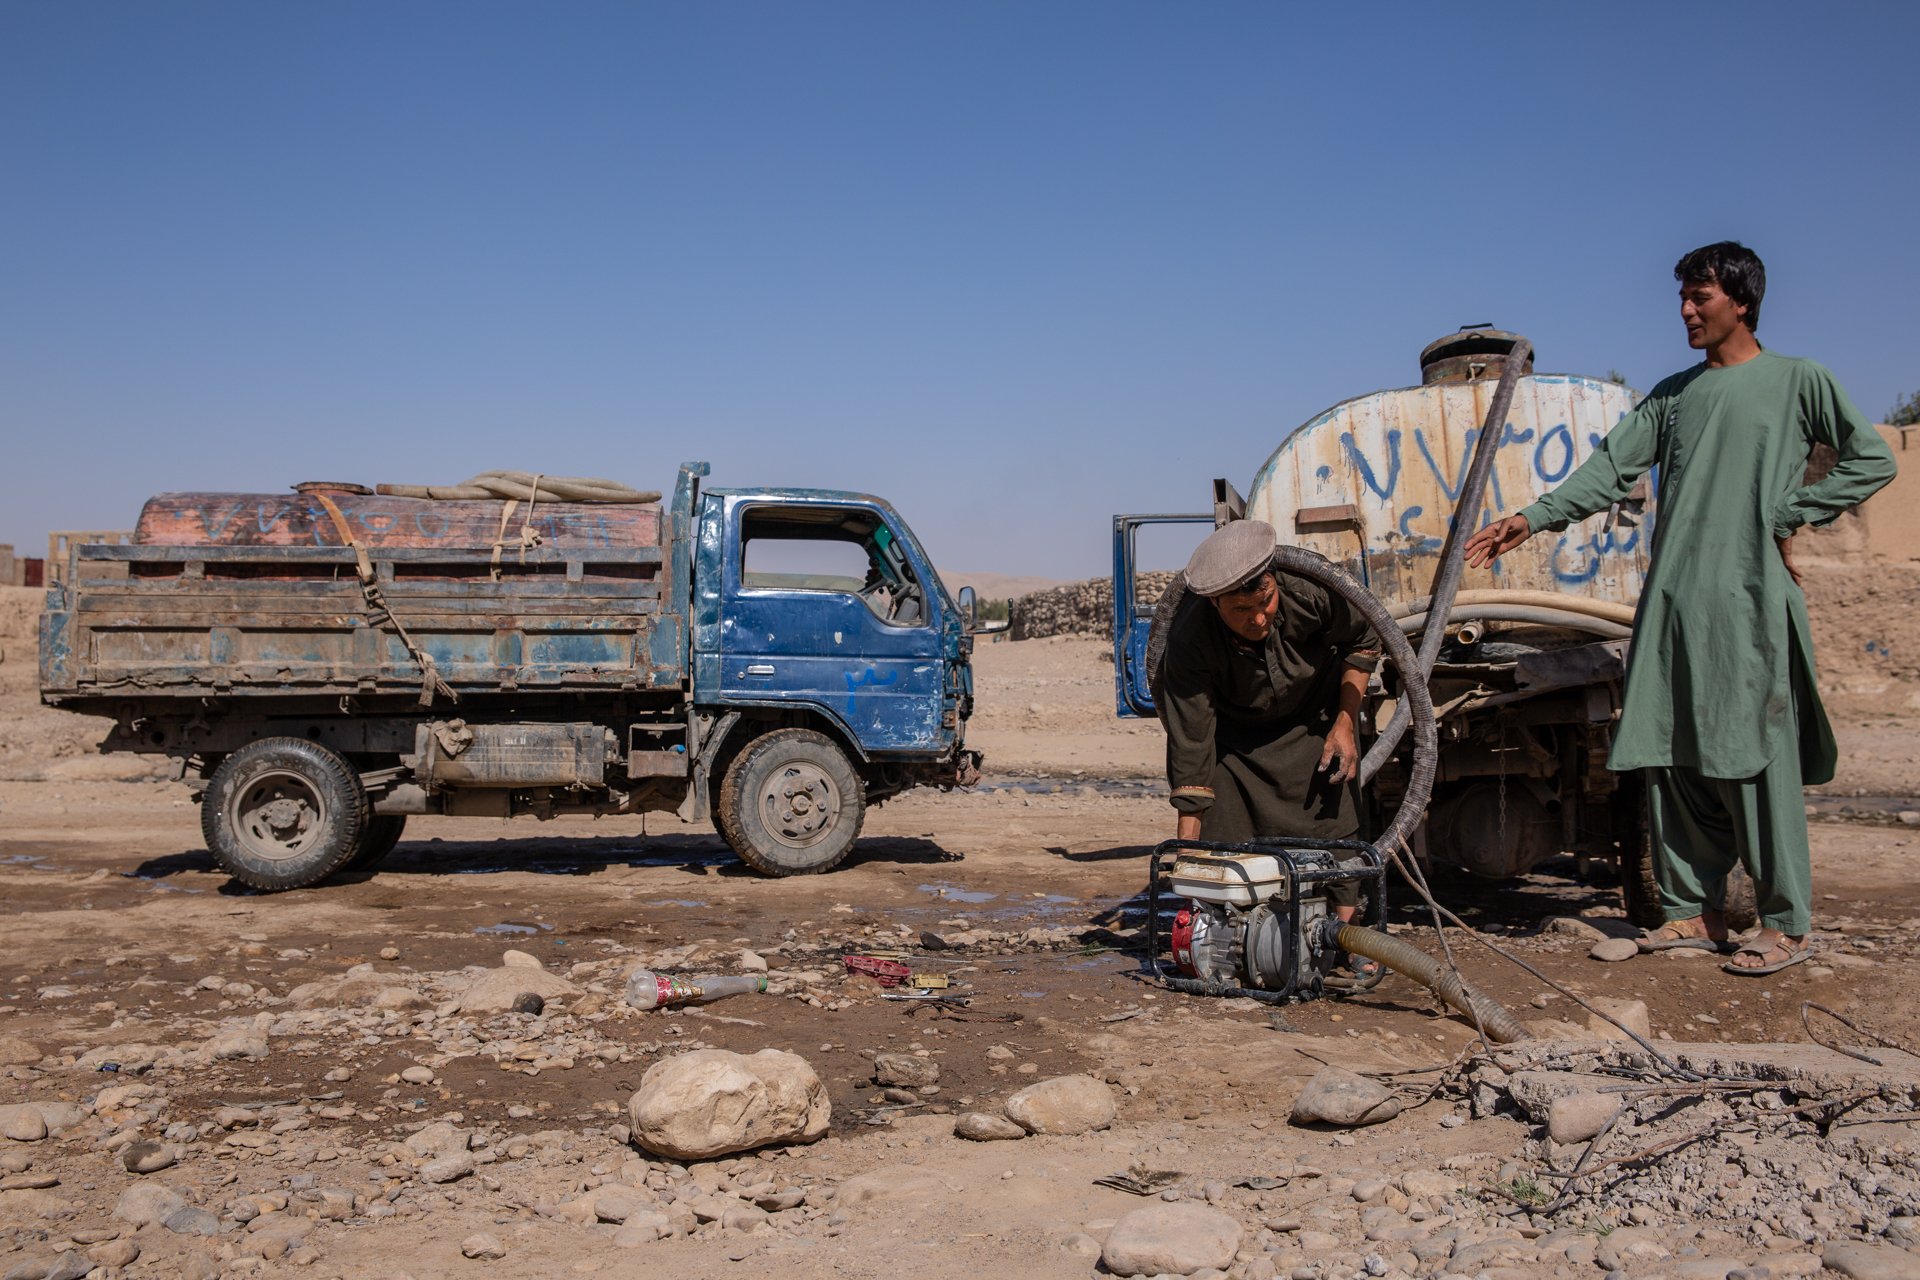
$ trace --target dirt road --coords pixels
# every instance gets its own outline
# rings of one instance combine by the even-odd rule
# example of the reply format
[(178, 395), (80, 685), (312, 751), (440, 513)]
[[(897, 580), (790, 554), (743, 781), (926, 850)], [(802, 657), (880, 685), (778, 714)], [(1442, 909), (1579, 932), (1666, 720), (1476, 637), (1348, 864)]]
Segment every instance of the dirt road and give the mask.
[[(7, 876), (0, 972), (0, 1061), (9, 1103), (72, 1104), (71, 1125), (41, 1141), (0, 1141), (0, 1269), (134, 1244), (128, 1275), (271, 1274), (296, 1263), (328, 1276), (731, 1274), (1087, 1277), (1112, 1222), (1148, 1202), (1093, 1181), (1135, 1166), (1183, 1173), (1186, 1202), (1216, 1204), (1245, 1231), (1233, 1275), (1443, 1274), (1454, 1260), (1584, 1277), (1605, 1228), (1639, 1223), (1619, 1207), (1538, 1225), (1501, 1194), (1532, 1128), (1509, 1109), (1471, 1120), (1468, 1100), (1448, 1093), (1390, 1123), (1349, 1133), (1289, 1127), (1286, 1113), (1302, 1082), (1329, 1061), (1372, 1072), (1443, 1066), (1467, 1048), (1472, 1030), (1398, 977), (1363, 999), (1292, 1006), (1276, 1024), (1263, 1006), (1180, 997), (1142, 980), (1134, 945), (1147, 849), (1171, 830), (1171, 811), (1153, 791), (1158, 729), (1111, 718), (1111, 672), (1096, 641), (982, 645), (976, 742), (988, 751), (991, 783), (974, 794), (905, 796), (873, 813), (854, 857), (831, 875), (773, 882), (745, 875), (713, 834), (666, 820), (416, 820), (380, 872), (274, 897), (242, 891), (212, 865), (183, 787), (162, 780), (98, 781), (107, 763), (56, 747), (83, 731), (23, 702), (10, 640), (0, 723), (28, 734), (0, 757), (0, 855)], [(1733, 978), (1696, 952), (1604, 965), (1586, 957), (1596, 935), (1627, 932), (1612, 889), (1556, 864), (1512, 887), (1443, 881), (1441, 896), (1504, 945), (1573, 991), (1646, 1002), (1653, 1035), (1678, 1042), (1803, 1041), (1801, 1002), (1813, 999), (1908, 1044), (1920, 1042), (1920, 914), (1912, 873), (1918, 830), (1891, 819), (1814, 824), (1821, 957), (1769, 980)], [(625, 1103), (653, 1062), (694, 1045), (797, 1052), (818, 1070), (834, 1105), (831, 1137), (684, 1171), (624, 1143)], [(614, 1222), (578, 1222), (580, 1195), (628, 1185), (687, 1203), (689, 1178), (734, 1191), (771, 1183), (804, 1195), (755, 1226), (711, 1224), (630, 1248)], [(1119, 1104), (1111, 1130), (980, 1144), (954, 1138), (952, 1112), (995, 1109), (1024, 1084), (1076, 1072), (1107, 1081)], [(1887, 1228), (1848, 1217), (1844, 1199), (1822, 1220), (1696, 1212), (1659, 1248), (1745, 1262), (1814, 1258), (1823, 1241)], [(699, 1011), (637, 1014), (619, 1000), (624, 972), (639, 962), (683, 972), (736, 971), (765, 962), (774, 991)], [(582, 989), (538, 1014), (460, 1014), (453, 996), (512, 947)], [(972, 994), (961, 1019), (904, 1001), (845, 971), (840, 952), (905, 947)], [(1528, 1018), (1585, 1020), (1530, 976), (1455, 935), (1466, 976)], [(1883, 717), (1847, 732), (1879, 795), (1915, 794), (1911, 720)], [(921, 1054), (939, 1065), (939, 1084), (910, 1104), (884, 1100), (870, 1079), (874, 1052)], [(463, 1134), (473, 1172), (435, 1183), (405, 1141), (435, 1121)], [(123, 1195), (134, 1185), (166, 1188), (206, 1214), (134, 1228)], [(1453, 1193), (1372, 1192), (1371, 1181), (1429, 1172), (1459, 1184)], [(149, 1139), (169, 1148), (170, 1166), (137, 1176), (121, 1156)], [(1920, 1188), (1902, 1150), (1885, 1196), (1904, 1205)], [(1400, 912), (1394, 929), (1432, 949), (1420, 916)], [(503, 1258), (463, 1256), (476, 1232), (492, 1236)], [(1625, 1270), (1652, 1275), (1675, 1259), (1646, 1253)], [(1375, 1239), (1383, 1213), (1421, 1234)]]

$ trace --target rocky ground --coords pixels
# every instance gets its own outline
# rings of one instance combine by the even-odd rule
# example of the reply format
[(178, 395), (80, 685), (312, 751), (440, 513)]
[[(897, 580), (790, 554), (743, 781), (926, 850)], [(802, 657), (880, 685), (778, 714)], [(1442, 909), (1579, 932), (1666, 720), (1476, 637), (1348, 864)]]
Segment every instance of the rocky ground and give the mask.
[[(84, 753), (93, 727), (33, 707), (20, 641), (8, 634), (0, 670), (0, 842), (9, 944), (0, 954), (0, 1276), (541, 1276), (587, 1274), (1084, 1277), (1104, 1271), (1339, 1280), (1357, 1276), (1745, 1276), (1918, 1274), (1920, 1061), (1871, 1040), (1920, 1045), (1920, 904), (1912, 873), (1916, 830), (1898, 819), (1920, 787), (1904, 683), (1841, 691), (1846, 764), (1814, 822), (1820, 956), (1768, 980), (1731, 977), (1700, 952), (1600, 962), (1596, 944), (1628, 933), (1612, 885), (1556, 863), (1512, 886), (1442, 878), (1439, 895), (1493, 941), (1569, 991), (1599, 1001), (1697, 1082), (1685, 1086), (1644, 1048), (1598, 1034), (1568, 997), (1455, 932), (1465, 977), (1557, 1039), (1469, 1056), (1473, 1030), (1412, 982), (1391, 977), (1369, 996), (1286, 1008), (1181, 996), (1142, 979), (1136, 954), (1146, 851), (1172, 827), (1156, 788), (1158, 730), (1111, 718), (1111, 671), (1097, 642), (1064, 638), (981, 646), (977, 737), (996, 772), (975, 794), (907, 796), (872, 813), (857, 853), (831, 876), (767, 882), (742, 873), (713, 833), (672, 822), (417, 820), (381, 871), (275, 897), (239, 890), (207, 857), (184, 788)], [(764, 973), (770, 990), (701, 1008), (640, 1013), (623, 999), (633, 971)], [(971, 999), (952, 1009), (897, 999), (841, 962), (847, 952), (900, 951)], [(1356, 1110), (1337, 1124), (1292, 1121), (1307, 1084)], [(688, 1154), (702, 1136), (767, 1144), (708, 1158)], [(1432, 952), (1433, 933), (1408, 910), (1393, 932)], [(1808, 1043), (1819, 1038), (1877, 1059), (1873, 1065)]]

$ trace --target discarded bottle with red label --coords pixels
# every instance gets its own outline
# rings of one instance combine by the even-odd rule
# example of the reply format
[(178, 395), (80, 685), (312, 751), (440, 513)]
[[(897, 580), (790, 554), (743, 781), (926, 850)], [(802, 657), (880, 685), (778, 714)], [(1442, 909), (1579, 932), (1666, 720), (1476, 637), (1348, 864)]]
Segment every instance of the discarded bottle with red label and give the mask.
[(734, 995), (767, 992), (767, 978), (754, 976), (708, 976), (688, 977), (658, 974), (642, 969), (634, 972), (628, 980), (626, 999), (631, 1006), (643, 1010), (711, 1002)]

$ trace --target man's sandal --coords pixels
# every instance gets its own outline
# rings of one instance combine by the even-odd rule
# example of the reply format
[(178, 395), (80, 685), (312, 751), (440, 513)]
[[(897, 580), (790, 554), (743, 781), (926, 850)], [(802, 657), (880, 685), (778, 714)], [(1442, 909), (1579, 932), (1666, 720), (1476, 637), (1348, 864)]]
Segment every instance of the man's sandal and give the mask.
[(1808, 958), (1812, 953), (1811, 943), (1804, 939), (1796, 945), (1784, 935), (1771, 931), (1764, 931), (1737, 949), (1734, 956), (1758, 956), (1763, 963), (1744, 967), (1730, 961), (1722, 966), (1724, 972), (1738, 976), (1759, 977), (1777, 973)]
[(1687, 919), (1667, 922), (1636, 940), (1639, 951), (1644, 954), (1672, 950), (1694, 949), (1725, 953), (1732, 945), (1724, 939), (1714, 939), (1705, 933), (1706, 926), (1701, 916)]

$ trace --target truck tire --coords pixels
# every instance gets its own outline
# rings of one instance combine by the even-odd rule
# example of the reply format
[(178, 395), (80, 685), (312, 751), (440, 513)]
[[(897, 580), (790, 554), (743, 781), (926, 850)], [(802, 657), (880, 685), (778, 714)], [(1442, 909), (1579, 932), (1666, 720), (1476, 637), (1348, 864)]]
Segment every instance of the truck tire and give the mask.
[(407, 820), (405, 815), (372, 814), (357, 848), (343, 865), (342, 870), (355, 871), (366, 870), (378, 865), (391, 853), (403, 834)]
[(250, 743), (227, 756), (213, 773), (203, 801), (202, 828), (210, 851), (230, 876), (256, 889), (279, 891), (316, 884), (341, 867), (360, 847), (371, 816), (371, 803), (355, 769), (333, 751), (309, 740), (276, 736)]
[(731, 763), (723, 777), (715, 819), (725, 841), (750, 868), (764, 875), (779, 877), (823, 872), (838, 864), (851, 849), (864, 821), (864, 785), (837, 742), (814, 730), (789, 728), (770, 732), (750, 742)]
[[(1629, 921), (1642, 929), (1656, 929), (1667, 920), (1656, 877), (1654, 846), (1644, 785), (1635, 782), (1630, 801), (1636, 812), (1621, 858), (1621, 886), (1623, 902)], [(1736, 864), (1728, 876), (1725, 888), (1723, 909), (1729, 933), (1744, 933), (1758, 924), (1755, 887), (1744, 867)]]

